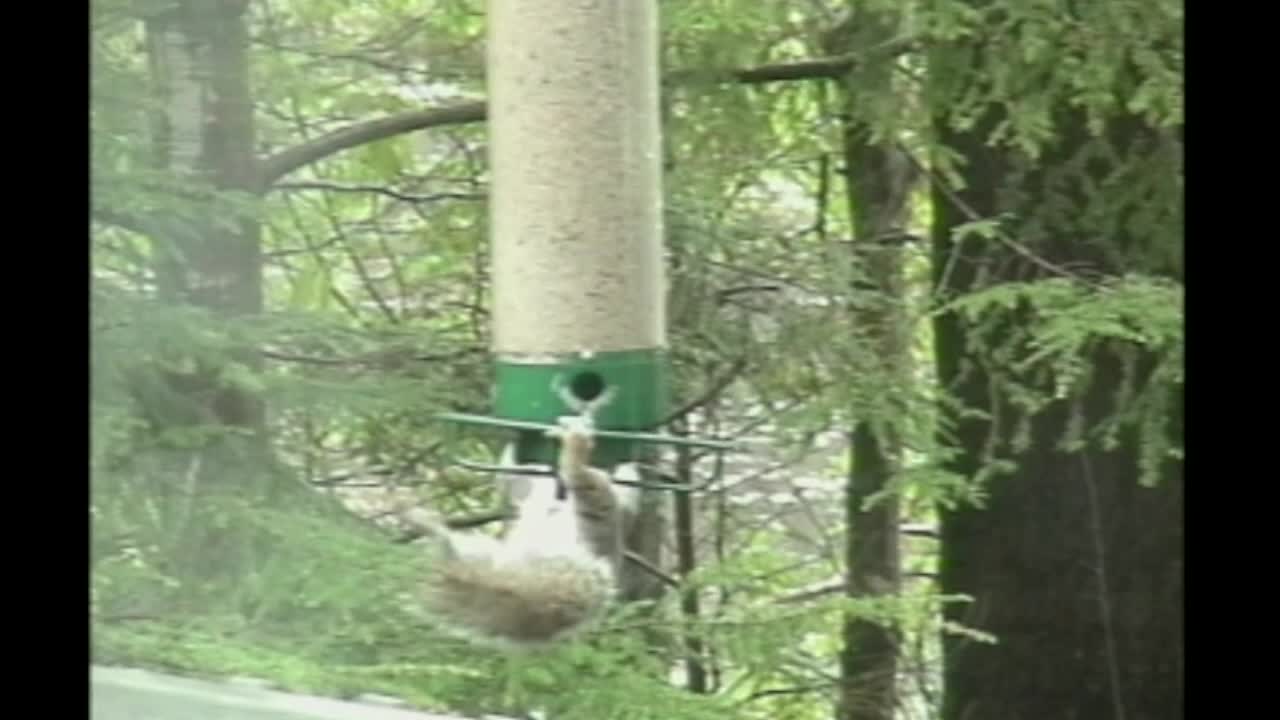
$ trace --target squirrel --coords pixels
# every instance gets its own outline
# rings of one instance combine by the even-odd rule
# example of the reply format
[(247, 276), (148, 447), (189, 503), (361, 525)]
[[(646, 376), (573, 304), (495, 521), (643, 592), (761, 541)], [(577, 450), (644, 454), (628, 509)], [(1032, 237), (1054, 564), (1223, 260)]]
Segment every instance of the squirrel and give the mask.
[(449, 630), (482, 642), (526, 648), (543, 646), (569, 637), (599, 618), (615, 597), (623, 547), (623, 504), (608, 473), (588, 465), (595, 444), (588, 417), (568, 417), (547, 434), (560, 439), (558, 470), (569, 496), (559, 500), (554, 483), (535, 482), (519, 503), (515, 524), (501, 541), (485, 535), (453, 533), (436, 521), (412, 520), (425, 529), (438, 558), (422, 592), (422, 609)]

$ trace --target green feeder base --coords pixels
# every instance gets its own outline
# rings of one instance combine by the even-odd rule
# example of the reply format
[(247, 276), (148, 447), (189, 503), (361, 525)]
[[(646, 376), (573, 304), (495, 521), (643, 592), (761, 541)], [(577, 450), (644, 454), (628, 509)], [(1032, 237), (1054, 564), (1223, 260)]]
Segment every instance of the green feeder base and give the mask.
[[(660, 348), (634, 351), (528, 357), (505, 355), (497, 359), (496, 376), (497, 392), (495, 414), (503, 419), (553, 425), (559, 417), (580, 412), (566, 402), (565, 395), (582, 404), (608, 397), (594, 412), (595, 425), (603, 431), (642, 431), (653, 429), (663, 418), (667, 396), (666, 355)], [(516, 457), (518, 462), (554, 463), (556, 443), (540, 430), (523, 430), (517, 436)], [(593, 463), (607, 468), (637, 458), (637, 438), (611, 437), (602, 431)]]

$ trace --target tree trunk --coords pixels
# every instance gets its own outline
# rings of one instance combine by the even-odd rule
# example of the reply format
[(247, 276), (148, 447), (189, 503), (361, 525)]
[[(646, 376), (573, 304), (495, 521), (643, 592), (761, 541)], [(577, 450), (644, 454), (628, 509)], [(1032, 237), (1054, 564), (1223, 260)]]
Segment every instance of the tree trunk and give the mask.
[[(260, 194), (255, 147), (254, 110), (249, 87), (246, 0), (182, 0), (145, 19), (148, 59), (157, 108), (152, 125), (155, 168), (174, 176), (174, 204), (152, 219), (159, 302), (195, 308), (228, 329), (236, 320), (259, 314), (263, 308), (261, 230), (254, 206)], [(224, 530), (207, 510), (214, 493), (233, 494), (250, 502), (272, 501), (275, 493), (295, 488), (275, 472), (266, 432), (264, 404), (248, 384), (234, 380), (254, 376), (261, 368), (261, 359), (251, 340), (238, 342), (221, 353), (178, 348), (160, 364), (143, 357), (133, 375), (135, 394), (149, 423), (144, 441), (157, 452), (139, 456), (159, 465), (140, 475), (157, 479), (150, 492), (162, 503), (173, 550), (169, 558), (175, 573), (197, 572), (204, 578), (240, 576), (267, 539)]]
[[(705, 649), (700, 630), (694, 626), (701, 618), (702, 613), (698, 587), (682, 590), (681, 601), (681, 612), (689, 627), (684, 637), (685, 651), (685, 685), (690, 692), (704, 694), (709, 690), (708, 675), (705, 659)], [(673, 500), (675, 513), (676, 549), (679, 577), (684, 583), (689, 583), (698, 568), (698, 560), (696, 550), (696, 526), (694, 500), (691, 493), (674, 493)], [(692, 449), (686, 446), (676, 447), (676, 481), (688, 487), (694, 487)], [(688, 435), (682, 421), (676, 430), (679, 435)]]
[[(148, 52), (154, 89), (159, 105), (153, 128), (156, 165), (192, 182), (192, 187), (204, 186), (250, 204), (259, 194), (252, 101), (249, 88), (244, 0), (212, 2), (185, 0), (146, 20)], [(174, 217), (163, 223), (164, 236), (155, 238), (159, 289), (164, 302), (189, 304), (226, 317), (253, 315), (263, 311), (262, 256), (259, 222), (248, 207), (225, 208), (219, 200), (192, 199), (190, 217)], [(216, 424), (262, 432), (264, 410), (259, 398), (222, 380), (225, 367), (203, 365), (188, 373), (169, 373), (169, 389), (186, 399), (184, 414), (159, 413), (155, 425)], [(254, 351), (246, 349), (234, 354), (236, 361), (256, 370), (261, 362)]]
[[(854, 232), (854, 301), (851, 316), (855, 334), (874, 348), (875, 367), (858, 368), (857, 386), (893, 392), (910, 381), (910, 361), (903, 308), (902, 248), (897, 239), (905, 222), (912, 179), (906, 159), (889, 143), (874, 143), (868, 124), (855, 119), (858, 105), (866, 95), (885, 92), (892, 82), (892, 63), (883, 63), (852, 69), (837, 93), (843, 108), (843, 161), (847, 202)], [(852, 409), (855, 419), (851, 432), (851, 461), (845, 496), (846, 563), (846, 591), (849, 597), (893, 596), (900, 589), (899, 501), (888, 494), (868, 508), (867, 501), (884, 491), (900, 467), (901, 451), (894, 419), (884, 410), (896, 405), (879, 397)], [(897, 703), (898, 635), (895, 629), (850, 615), (843, 620), (840, 688), (835, 716), (840, 720), (894, 720)], [(858, 12), (853, 3), (847, 20), (826, 35), (824, 52), (840, 55), (879, 45), (893, 37), (896, 25), (892, 13), (873, 16)]]
[[(1130, 432), (1110, 451), (1094, 445), (1066, 453), (1058, 445), (1074, 422), (1091, 429), (1113, 412), (1128, 371), (1115, 347), (1103, 343), (1087, 357), (1092, 381), (1078, 397), (1056, 399), (1028, 419), (1007, 389), (1011, 363), (988, 352), (994, 346), (1025, 343), (1024, 307), (997, 315), (1000, 326), (979, 328), (954, 314), (942, 315), (935, 324), (938, 379), (965, 406), (989, 413), (988, 417), (963, 416), (955, 425), (960, 454), (950, 469), (973, 479), (993, 454), (1017, 461), (1016, 470), (985, 480), (985, 508), (963, 507), (942, 513), (940, 580), (942, 592), (972, 595), (974, 604), (950, 607), (948, 619), (996, 636), (996, 645), (954, 635), (945, 639), (943, 720), (1034, 719), (1039, 720), (1179, 720), (1182, 716), (1182, 544), (1183, 483), (1181, 465), (1167, 464), (1159, 485), (1150, 489), (1139, 484), (1139, 437)], [(946, 298), (994, 283), (1043, 277), (1047, 263), (1060, 268), (1090, 268), (1092, 278), (1130, 272), (1167, 273), (1156, 254), (1137, 252), (1144, 238), (1087, 227), (1089, 202), (1079, 179), (1065, 176), (1067, 162), (1090, 144), (1082, 119), (1062, 112), (1057, 144), (1033, 164), (985, 141), (1000, 118), (993, 112), (966, 133), (942, 129), (942, 142), (963, 157), (966, 189), (957, 193), (941, 190), (935, 194), (935, 281)], [(1001, 213), (1028, 220), (1007, 233), (1045, 262), (1035, 262), (1004, 240), (952, 239), (958, 225)], [(1154, 132), (1116, 126), (1106, 139), (1121, 156), (1140, 157), (1153, 151)], [(1152, 358), (1140, 356), (1133, 365), (1140, 388)], [(1025, 430), (1021, 449), (1008, 441), (1014, 428)], [(1051, 383), (1038, 389), (1052, 397)]]

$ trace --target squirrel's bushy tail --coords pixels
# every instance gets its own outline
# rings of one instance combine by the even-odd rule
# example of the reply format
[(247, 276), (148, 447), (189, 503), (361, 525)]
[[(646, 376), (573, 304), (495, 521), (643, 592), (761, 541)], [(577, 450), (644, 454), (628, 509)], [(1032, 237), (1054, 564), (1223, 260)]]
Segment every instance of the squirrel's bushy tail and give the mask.
[(588, 624), (602, 612), (612, 598), (614, 585), (611, 568), (607, 561), (584, 554), (506, 556), (502, 545), (487, 538), (467, 538), (466, 549), (450, 547), (443, 554), (426, 583), (422, 598), (425, 611), (441, 620), (443, 625), (472, 639), (521, 646), (535, 646), (557, 641)]

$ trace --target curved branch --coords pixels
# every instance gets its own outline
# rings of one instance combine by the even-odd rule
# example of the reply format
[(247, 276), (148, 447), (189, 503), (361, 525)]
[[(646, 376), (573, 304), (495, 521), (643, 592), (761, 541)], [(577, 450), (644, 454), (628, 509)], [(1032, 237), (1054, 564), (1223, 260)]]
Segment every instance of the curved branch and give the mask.
[(344, 150), (406, 133), (433, 127), (483, 122), (487, 116), (486, 102), (481, 101), (440, 108), (411, 111), (357, 124), (339, 129), (272, 155), (261, 161), (259, 173), (260, 188), (267, 189), (277, 180), (299, 168), (313, 163)]
[[(267, 190), (278, 180), (293, 171), (341, 151), (401, 134), (434, 127), (483, 122), (488, 117), (486, 100), (440, 108), (411, 111), (357, 124), (331, 132), (314, 139), (278, 152), (260, 161), (260, 188)], [(777, 82), (839, 79), (859, 65), (871, 61), (891, 60), (915, 48), (915, 41), (905, 37), (860, 53), (765, 65), (741, 69), (675, 71), (666, 77), (665, 82), (686, 82), (737, 83), (751, 85)]]

